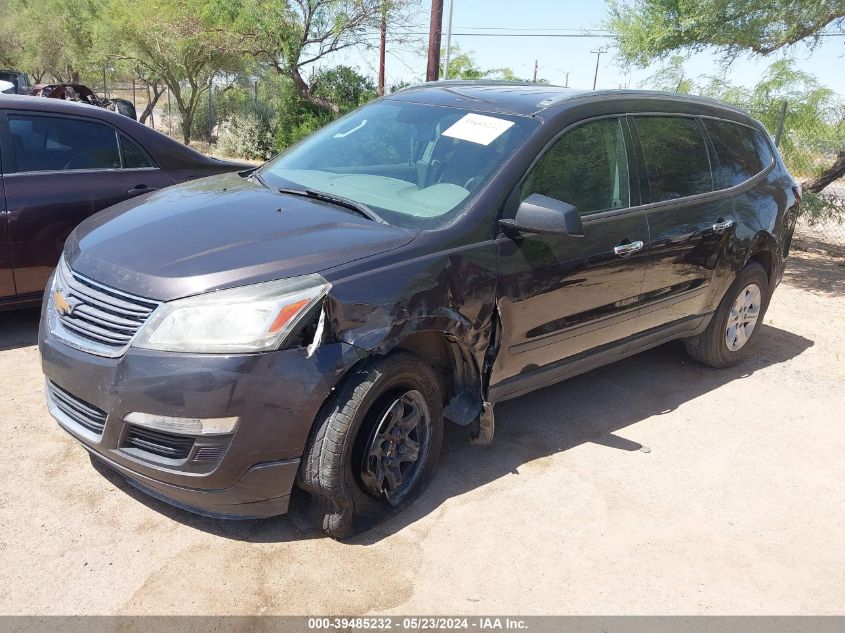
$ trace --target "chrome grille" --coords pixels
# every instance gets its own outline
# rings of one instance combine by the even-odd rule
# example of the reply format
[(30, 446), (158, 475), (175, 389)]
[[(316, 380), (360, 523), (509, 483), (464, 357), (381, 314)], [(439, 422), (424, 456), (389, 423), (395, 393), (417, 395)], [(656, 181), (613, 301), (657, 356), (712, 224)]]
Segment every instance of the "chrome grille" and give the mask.
[(104, 411), (79, 399), (52, 382), (47, 380), (47, 389), (49, 397), (56, 408), (73, 422), (98, 435), (102, 434), (107, 415)]
[(52, 316), (69, 336), (62, 337), (74, 344), (76, 337), (93, 344), (75, 345), (91, 352), (107, 356), (119, 355), (129, 344), (135, 334), (158, 306), (158, 302), (120, 292), (86, 278), (70, 270), (62, 259), (57, 269), (53, 295), (50, 297)]

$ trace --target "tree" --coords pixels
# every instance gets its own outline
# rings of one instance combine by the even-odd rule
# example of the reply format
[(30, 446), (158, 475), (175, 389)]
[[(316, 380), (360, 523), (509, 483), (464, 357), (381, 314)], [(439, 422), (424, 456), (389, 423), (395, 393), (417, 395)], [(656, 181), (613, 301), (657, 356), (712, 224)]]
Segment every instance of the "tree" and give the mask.
[(340, 114), (348, 112), (371, 100), (376, 99), (376, 86), (371, 79), (362, 75), (350, 67), (341, 65), (336, 67), (320, 71), (311, 83), (314, 94), (329, 101), (337, 106)]
[(618, 39), (619, 53), (624, 61), (644, 67), (654, 60), (679, 52), (696, 52), (710, 48), (722, 51), (729, 60), (742, 53), (766, 55), (786, 47), (802, 42), (812, 46), (816, 45), (823, 30), (842, 33), (845, 28), (845, 0), (609, 0), (609, 28)]
[(57, 81), (75, 83), (96, 77), (102, 70), (102, 61), (92, 47), (93, 24), (97, 21), (100, 4), (95, 0), (9, 0), (0, 4), (0, 63), (27, 71), (38, 82), (48, 74)]
[(97, 34), (100, 50), (114, 58), (127, 61), (139, 69), (142, 75), (159, 80), (169, 88), (180, 114), (183, 141), (190, 144), (193, 120), (217, 73), (239, 67), (242, 62), (241, 55), (234, 53), (234, 44), (226, 30), (216, 21), (215, 4), (210, 0), (136, 0), (130, 3), (123, 0), (110, 0), (106, 6)]
[[(692, 53), (715, 48), (723, 53), (725, 62), (729, 63), (742, 53), (762, 57), (802, 42), (812, 47), (818, 44), (823, 33), (845, 33), (845, 0), (609, 0), (610, 18), (607, 25), (617, 38), (620, 56), (624, 63), (642, 66), (676, 53)], [(845, 142), (838, 146), (834, 161), (803, 184), (806, 192), (816, 193), (833, 181), (845, 175)], [(841, 128), (845, 123), (842, 118), (834, 126)]]
[(341, 108), (330, 97), (320, 93), (313, 82), (305, 80), (305, 68), (331, 55), (350, 48), (362, 46), (374, 48), (375, 40), (367, 37), (380, 29), (383, 10), (387, 10), (389, 18), (388, 33), (395, 27), (408, 24), (413, 0), (246, 0), (236, 3), (225, 0), (218, 0), (218, 11), (224, 15), (241, 41), (241, 50), (290, 79), (302, 98), (312, 105), (337, 115)]
[(685, 73), (683, 56), (675, 55), (670, 58), (667, 65), (659, 69), (656, 73), (645, 80), (642, 84), (651, 88), (657, 90), (682, 94), (689, 94), (695, 91), (696, 87), (692, 79), (688, 78)]
[[(486, 79), (497, 79), (513, 81), (521, 81), (509, 67), (486, 69), (480, 68), (474, 56), (474, 51), (464, 52), (458, 44), (453, 44), (450, 50), (449, 79), (475, 80)], [(440, 77), (444, 76), (445, 51), (441, 51), (441, 58)]]
[(157, 105), (158, 102), (165, 92), (166, 86), (157, 78), (151, 77), (140, 72), (136, 76), (147, 86), (148, 94), (148, 102), (138, 117), (138, 121), (143, 124), (149, 119)]

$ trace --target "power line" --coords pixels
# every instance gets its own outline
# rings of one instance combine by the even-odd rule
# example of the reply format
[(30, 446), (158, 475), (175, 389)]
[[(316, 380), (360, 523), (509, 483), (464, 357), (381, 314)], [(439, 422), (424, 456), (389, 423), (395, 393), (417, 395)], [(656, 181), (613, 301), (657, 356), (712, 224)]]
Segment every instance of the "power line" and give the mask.
[[(496, 32), (467, 32), (453, 33), (452, 36), (469, 37), (535, 37), (558, 38), (600, 38), (617, 39), (612, 32), (605, 30), (547, 29), (523, 29), (504, 27), (457, 27), (465, 30), (478, 29), (488, 30)], [(820, 33), (809, 37), (845, 37), (845, 32), (840, 33)], [(414, 36), (429, 35), (425, 32), (413, 31), (397, 31), (399, 35)], [(553, 31), (568, 31), (566, 32), (551, 32)], [(516, 32), (518, 31), (529, 31), (527, 32)]]

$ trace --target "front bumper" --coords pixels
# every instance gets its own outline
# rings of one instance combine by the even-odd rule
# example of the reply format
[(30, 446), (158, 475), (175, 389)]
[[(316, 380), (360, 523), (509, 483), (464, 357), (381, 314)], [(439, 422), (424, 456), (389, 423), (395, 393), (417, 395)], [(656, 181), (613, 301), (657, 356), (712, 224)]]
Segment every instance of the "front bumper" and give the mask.
[[(305, 443), (320, 407), (344, 373), (361, 358), (357, 348), (339, 343), (321, 345), (309, 359), (302, 347), (260, 354), (228, 355), (175, 354), (130, 348), (119, 358), (104, 358), (70, 347), (50, 332), (42, 313), (39, 345), (47, 386), (48, 407), (59, 424), (99, 460), (127, 478), (140, 489), (180, 507), (202, 514), (235, 518), (272, 516), (285, 513)], [(132, 441), (134, 427), (123, 419), (132, 411), (179, 417), (216, 418), (237, 416), (241, 418), (234, 432), (226, 436), (174, 436), (182, 453), (164, 455), (138, 448)], [(88, 405), (103, 415), (101, 430), (80, 424), (77, 417), (67, 415), (69, 401), (74, 406)]]

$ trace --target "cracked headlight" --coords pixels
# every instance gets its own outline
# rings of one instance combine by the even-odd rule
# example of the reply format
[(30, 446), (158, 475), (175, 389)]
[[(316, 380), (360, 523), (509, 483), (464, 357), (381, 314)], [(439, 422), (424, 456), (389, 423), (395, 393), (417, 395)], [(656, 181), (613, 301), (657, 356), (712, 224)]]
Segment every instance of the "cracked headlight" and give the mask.
[(132, 343), (134, 347), (165, 351), (207, 353), (247, 353), (277, 349), (309, 310), (327, 294), (332, 285), (318, 274), (304, 276), (222, 290), (172, 301), (160, 305), (141, 329)]

